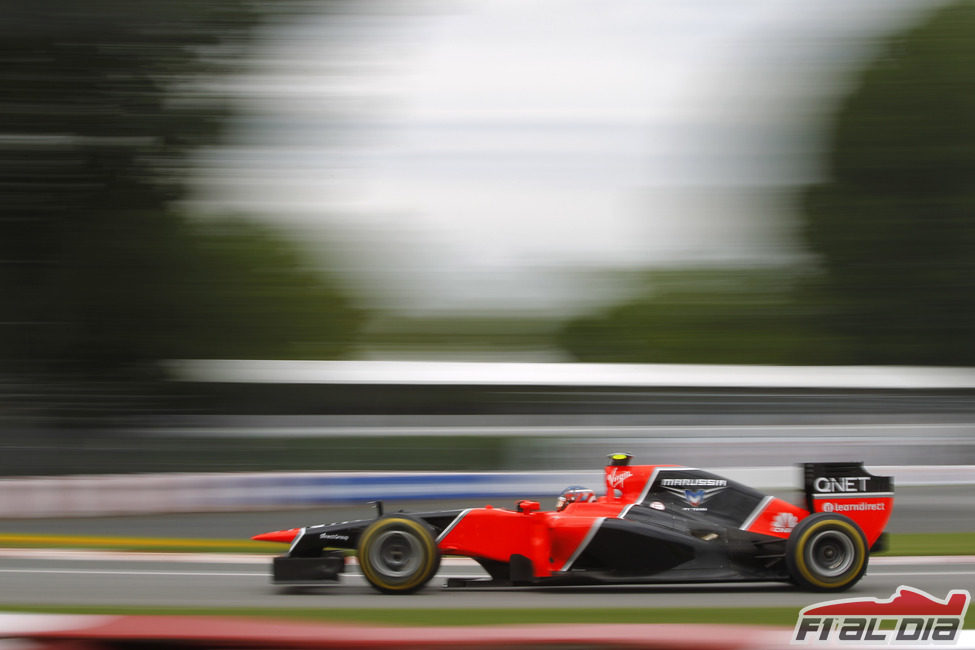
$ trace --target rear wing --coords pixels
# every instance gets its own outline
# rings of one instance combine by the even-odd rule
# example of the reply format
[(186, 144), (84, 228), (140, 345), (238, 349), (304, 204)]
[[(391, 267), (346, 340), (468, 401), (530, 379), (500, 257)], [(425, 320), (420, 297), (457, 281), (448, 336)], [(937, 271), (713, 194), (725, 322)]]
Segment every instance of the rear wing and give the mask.
[(832, 462), (828, 463), (803, 463), (804, 487), (807, 509), (811, 512), (823, 512), (844, 515), (855, 521), (862, 529), (871, 545), (880, 537), (892, 513), (894, 492), (893, 479), (888, 476), (874, 476), (865, 469), (862, 462)]

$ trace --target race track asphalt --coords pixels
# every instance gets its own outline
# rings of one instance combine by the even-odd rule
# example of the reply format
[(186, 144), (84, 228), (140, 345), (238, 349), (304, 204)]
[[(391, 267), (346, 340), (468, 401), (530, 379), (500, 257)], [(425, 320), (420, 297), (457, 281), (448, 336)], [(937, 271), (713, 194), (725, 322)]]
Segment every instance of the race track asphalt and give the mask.
[[(243, 557), (215, 559), (203, 556), (169, 557), (163, 560), (137, 555), (113, 555), (94, 552), (78, 553), (38, 550), (0, 551), (0, 605), (52, 605), (179, 607), (344, 608), (416, 608), (442, 610), (447, 618), (451, 609), (509, 608), (526, 609), (546, 608), (771, 607), (800, 607), (837, 596), (798, 591), (792, 586), (775, 583), (566, 588), (526, 588), (445, 590), (442, 585), (446, 576), (472, 576), (481, 572), (467, 560), (447, 561), (430, 585), (419, 593), (407, 596), (389, 596), (374, 592), (352, 566), (339, 584), (317, 588), (280, 588), (269, 583), (269, 559)], [(975, 580), (975, 558), (875, 558), (861, 582), (841, 597), (860, 596), (886, 597), (904, 583), (943, 598), (950, 589), (970, 588)]]
[[(638, 608), (678, 606), (692, 608), (729, 607), (800, 607), (826, 599), (820, 594), (805, 593), (781, 584), (743, 584), (618, 587), (610, 588), (508, 589), (445, 591), (439, 586), (447, 575), (464, 576), (481, 570), (449, 560), (428, 588), (410, 597), (386, 596), (373, 592), (354, 571), (344, 576), (341, 584), (309, 589), (280, 589), (269, 584), (269, 558), (239, 556), (217, 560), (211, 556), (157, 556), (88, 554), (58, 555), (58, 551), (0, 549), (0, 605), (84, 605), (173, 607), (360, 608), (418, 608), (448, 611), (452, 608)], [(245, 539), (256, 533), (323, 522), (376, 516), (368, 505), (282, 511), (84, 518), (0, 520), (0, 532), (165, 537)], [(970, 559), (927, 559), (874, 557), (866, 578), (844, 595), (886, 597), (903, 584), (924, 589), (941, 598), (950, 590), (975, 586), (975, 563)], [(894, 513), (889, 529), (893, 532), (942, 532), (975, 530), (975, 508), (969, 486), (898, 489)], [(401, 507), (413, 511), (470, 506), (471, 501), (387, 504), (387, 512)]]

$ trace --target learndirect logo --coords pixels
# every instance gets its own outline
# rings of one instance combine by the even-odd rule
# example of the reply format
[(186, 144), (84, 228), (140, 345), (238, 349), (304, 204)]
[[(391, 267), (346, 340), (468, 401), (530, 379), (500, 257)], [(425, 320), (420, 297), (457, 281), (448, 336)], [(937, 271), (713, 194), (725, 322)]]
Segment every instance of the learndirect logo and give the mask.
[(877, 503), (859, 502), (852, 503), (832, 502), (827, 501), (821, 504), (821, 510), (826, 513), (837, 512), (866, 511), (886, 511), (886, 504), (882, 502)]
[(956, 643), (971, 597), (967, 590), (953, 590), (943, 599), (939, 599), (921, 590), (901, 585), (889, 599), (865, 598), (842, 599), (814, 604), (801, 610), (793, 634), (791, 644), (805, 644), (828, 643), (838, 645), (873, 644), (902, 646)]

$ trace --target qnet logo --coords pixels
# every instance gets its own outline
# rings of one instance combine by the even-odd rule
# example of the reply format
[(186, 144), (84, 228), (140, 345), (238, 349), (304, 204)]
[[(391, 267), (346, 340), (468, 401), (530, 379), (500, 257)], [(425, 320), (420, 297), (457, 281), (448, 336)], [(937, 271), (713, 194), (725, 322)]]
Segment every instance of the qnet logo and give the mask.
[(795, 644), (829, 643), (834, 645), (859, 644), (906, 646), (921, 644), (951, 644), (957, 641), (971, 597), (967, 590), (953, 590), (942, 600), (921, 590), (902, 585), (888, 599), (868, 598), (855, 598), (821, 602), (806, 607), (800, 611), (791, 642)]

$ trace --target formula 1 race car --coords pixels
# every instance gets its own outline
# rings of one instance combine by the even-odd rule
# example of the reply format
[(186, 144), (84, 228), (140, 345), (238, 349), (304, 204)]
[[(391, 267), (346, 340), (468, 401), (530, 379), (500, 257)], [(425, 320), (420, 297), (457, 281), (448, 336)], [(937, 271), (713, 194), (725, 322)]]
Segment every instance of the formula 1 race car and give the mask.
[(491, 577), (479, 579), (448, 579), (447, 587), (526, 585), (568, 585), (745, 581), (787, 581), (809, 590), (838, 591), (852, 587), (865, 573), (870, 551), (877, 549), (894, 504), (892, 478), (870, 475), (860, 463), (804, 463), (805, 509), (703, 470), (673, 465), (630, 465), (630, 454), (612, 454), (605, 470), (605, 495), (597, 497), (590, 489), (574, 487), (563, 492), (554, 511), (541, 511), (538, 502), (523, 500), (512, 510), (489, 506), (459, 510), (383, 515), (381, 503), (377, 519), (342, 522), (260, 534), (252, 539), (292, 544), (287, 554), (273, 559), (273, 581), (277, 584), (314, 584), (338, 579), (350, 550), (356, 550), (361, 571), (370, 584), (381, 592), (402, 594), (419, 590), (437, 573), (442, 555), (468, 556), (478, 562)]

